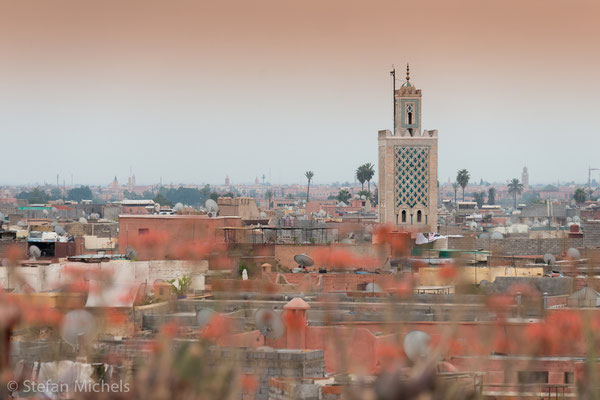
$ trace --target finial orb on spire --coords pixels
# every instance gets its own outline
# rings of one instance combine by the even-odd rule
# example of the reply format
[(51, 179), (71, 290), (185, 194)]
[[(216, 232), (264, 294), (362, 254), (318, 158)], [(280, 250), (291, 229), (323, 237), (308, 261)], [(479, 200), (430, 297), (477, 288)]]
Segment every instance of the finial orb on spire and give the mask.
[(410, 79), (410, 70), (409, 65), (407, 62), (406, 71), (406, 82), (401, 86), (405, 87), (409, 87), (411, 86)]

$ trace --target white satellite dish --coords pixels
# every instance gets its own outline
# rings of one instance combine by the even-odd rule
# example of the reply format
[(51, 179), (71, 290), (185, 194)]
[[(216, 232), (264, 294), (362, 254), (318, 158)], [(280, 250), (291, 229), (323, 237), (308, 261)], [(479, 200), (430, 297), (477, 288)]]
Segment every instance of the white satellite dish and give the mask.
[(278, 339), (284, 335), (285, 329), (283, 323), (279, 314), (272, 310), (268, 309), (258, 309), (255, 314), (255, 320), (256, 328), (260, 331), (264, 338), (265, 345), (267, 339)]
[(54, 227), (54, 232), (61, 236), (66, 235), (67, 232), (64, 229), (64, 228), (59, 225), (58, 225)]
[(379, 293), (383, 292), (383, 291), (380, 286), (376, 283), (373, 283), (371, 282), (366, 284), (365, 291), (368, 292), (375, 293)]
[(132, 247), (127, 247), (125, 253), (126, 257), (131, 260), (133, 260), (137, 259), (138, 255), (137, 251)]
[(201, 309), (197, 311), (196, 316), (197, 326), (198, 324), (199, 329), (204, 329), (208, 324), (214, 316), (216, 313), (214, 310), (210, 309)]
[(267, 218), (267, 214), (263, 211), (261, 212), (260, 213), (260, 218), (263, 219)]
[(212, 199), (207, 199), (205, 203), (205, 207), (209, 213), (214, 213), (215, 215), (218, 213), (219, 209), (217, 202), (216, 202)]
[(183, 211), (184, 207), (184, 205), (180, 202), (179, 202), (173, 207), (173, 211), (178, 212)]
[(77, 348), (78, 347), (89, 343), (94, 340), (97, 334), (97, 326), (96, 321), (93, 315), (87, 311), (83, 310), (75, 310), (67, 313), (64, 317), (60, 331), (62, 339), (67, 343)]
[(88, 222), (86, 218), (82, 217), (79, 218), (79, 223), (83, 224), (87, 224)]
[(546, 253), (543, 258), (544, 262), (548, 265), (551, 265), (555, 263), (556, 261), (555, 256), (549, 253)]
[(430, 346), (431, 336), (425, 332), (418, 330), (414, 330), (407, 333), (403, 341), (403, 348), (405, 353), (409, 359), (415, 363), (428, 357), (430, 353)]
[(480, 234), (479, 239), (483, 239), (488, 240), (490, 238), (489, 234), (484, 232), (485, 233)]
[(33, 245), (29, 247), (29, 254), (32, 259), (36, 259), (40, 257), (41, 255), (41, 251), (38, 246)]
[(492, 232), (491, 239), (494, 240), (502, 240), (504, 238), (502, 234), (499, 232), (494, 232), (493, 234)]
[(579, 250), (578, 250), (575, 248), (569, 248), (566, 253), (566, 256), (571, 259), (573, 260), (577, 260), (581, 258)]

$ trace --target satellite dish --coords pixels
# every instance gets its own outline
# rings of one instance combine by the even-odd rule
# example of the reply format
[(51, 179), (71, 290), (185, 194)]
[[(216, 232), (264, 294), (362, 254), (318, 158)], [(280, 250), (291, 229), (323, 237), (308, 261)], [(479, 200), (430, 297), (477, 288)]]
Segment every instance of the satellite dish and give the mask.
[(82, 217), (79, 218), (79, 223), (83, 224), (87, 224), (88, 222), (86, 218)]
[(97, 213), (92, 213), (91, 215), (90, 213), (90, 218), (93, 219), (99, 219), (100, 217), (101, 216)]
[(33, 245), (29, 247), (29, 254), (32, 259), (36, 259), (40, 257), (41, 255), (41, 251), (38, 246)]
[(205, 203), (205, 208), (209, 211), (207, 212), (212, 212), (217, 213), (219, 210), (218, 204), (212, 199), (207, 199)]
[(305, 254), (299, 254), (295, 256), (294, 257), (294, 261), (299, 265), (303, 267), (309, 267), (313, 265), (314, 265), (314, 260), (313, 262), (312, 258)]
[(569, 248), (566, 253), (566, 256), (571, 259), (576, 260), (580, 259), (580, 251), (575, 248)]
[(407, 333), (403, 341), (403, 349), (408, 358), (415, 363), (426, 358), (430, 353), (430, 346), (431, 336), (425, 332), (418, 330), (414, 330)]
[(555, 257), (551, 254), (550, 253), (546, 253), (543, 258), (544, 262), (548, 265), (551, 265), (555, 263), (556, 261)]
[(51, 224), (52, 227), (55, 227), (59, 225), (60, 224), (56, 221), (52, 221)]
[(492, 232), (491, 239), (494, 240), (501, 240), (503, 239), (503, 235), (499, 232), (494, 232), (493, 234)]
[(54, 227), (54, 232), (62, 236), (62, 235), (66, 235), (67, 232), (64, 229), (64, 228), (58, 225)]
[(266, 339), (278, 339), (284, 335), (285, 329), (283, 323), (279, 314), (272, 310), (268, 309), (258, 309), (255, 314), (255, 318), (256, 328), (260, 331), (264, 338), (266, 345)]
[(201, 309), (197, 311), (196, 316), (197, 326), (198, 324), (199, 329), (204, 329), (211, 320), (215, 314), (216, 314), (214, 310), (210, 309)]
[(22, 221), (18, 221), (17, 226), (22, 227), (28, 226), (27, 225), (24, 221), (20, 220)]
[(4, 221), (5, 217), (4, 213), (0, 212), (0, 222)]
[(488, 240), (490, 237), (488, 233), (482, 233), (481, 235), (480, 233), (479, 239), (483, 239)]
[(180, 202), (179, 202), (173, 207), (173, 211), (178, 212), (183, 211), (184, 207), (182, 203)]
[(65, 314), (62, 324), (60, 332), (62, 339), (67, 343), (75, 347), (78, 347), (89, 343), (96, 338), (97, 330), (97, 326), (96, 321), (92, 314), (84, 310), (74, 310)]
[(260, 213), (260, 217), (261, 219), (265, 219), (267, 216), (267, 214), (263, 211), (261, 212)]
[(43, 212), (44, 215), (48, 215), (49, 214), (48, 210), (44, 209)]
[(367, 284), (365, 290), (367, 292), (375, 293), (379, 293), (383, 292), (383, 291), (380, 286), (376, 283), (373, 283), (371, 282)]
[(131, 247), (127, 247), (125, 253), (126, 257), (131, 260), (136, 259), (137, 259), (138, 255), (137, 251), (133, 248)]
[(340, 242), (340, 243), (345, 244), (351, 244), (353, 243), (351, 239), (347, 238), (343, 239)]

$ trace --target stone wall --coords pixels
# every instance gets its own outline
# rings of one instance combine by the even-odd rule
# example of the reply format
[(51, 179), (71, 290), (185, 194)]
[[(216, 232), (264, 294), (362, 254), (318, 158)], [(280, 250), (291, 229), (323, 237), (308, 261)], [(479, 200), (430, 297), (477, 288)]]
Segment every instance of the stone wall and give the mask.
[(585, 241), (581, 238), (547, 238), (541, 239), (519, 238), (507, 237), (501, 240), (483, 239), (479, 238), (475, 239), (475, 249), (482, 250), (490, 250), (494, 254), (517, 255), (542, 255), (548, 253), (557, 255), (562, 253), (572, 247), (583, 247)]
[[(318, 244), (312, 245), (307, 244), (299, 245), (277, 245), (274, 249), (274, 257), (277, 263), (288, 270), (298, 266), (294, 260), (294, 256), (300, 254), (307, 254), (310, 256), (319, 250), (330, 249), (330, 246)], [(348, 251), (359, 257), (367, 257), (380, 258), (382, 268), (386, 261), (387, 252), (381, 253), (381, 248), (370, 243), (358, 243), (356, 244), (338, 244), (333, 247), (337, 250)], [(360, 267), (358, 264), (356, 267)]]
[[(119, 282), (146, 283), (151, 286), (155, 280), (160, 279), (166, 280), (180, 277), (191, 274), (193, 281), (192, 285), (194, 290), (204, 290), (204, 278), (195, 278), (207, 273), (209, 263), (205, 260), (196, 261), (176, 260), (132, 261), (121, 260), (101, 263), (61, 263), (31, 267), (16, 267), (10, 271), (5, 267), (0, 267), (0, 288), (10, 288), (15, 282), (15, 274), (19, 274), (36, 292), (46, 291), (55, 289), (66, 283), (65, 279), (69, 276), (64, 274), (65, 266), (96, 270), (112, 271)], [(203, 287), (193, 287), (198, 284)]]
[(209, 363), (233, 362), (241, 369), (241, 373), (250, 375), (256, 378), (258, 385), (255, 393), (244, 395), (243, 398), (252, 398), (256, 400), (269, 400), (270, 386), (269, 388), (270, 379), (275, 377), (292, 378), (300, 379), (305, 377), (316, 378), (325, 377), (325, 367), (324, 352), (320, 350), (300, 350), (261, 348), (256, 349), (248, 348), (225, 348), (220, 347), (212, 349)]
[(295, 379), (271, 378), (270, 383), (269, 400), (336, 400), (341, 398), (341, 386), (325, 386), (334, 382), (334, 378), (313, 379)]
[(584, 236), (583, 241), (585, 247), (600, 247), (600, 220), (589, 220), (584, 222)]

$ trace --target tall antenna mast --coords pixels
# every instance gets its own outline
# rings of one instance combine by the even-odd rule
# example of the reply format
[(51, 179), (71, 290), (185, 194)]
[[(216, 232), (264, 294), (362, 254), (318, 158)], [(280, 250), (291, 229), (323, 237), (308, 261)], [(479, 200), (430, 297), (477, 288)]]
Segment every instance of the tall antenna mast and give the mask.
[(392, 65), (392, 70), (390, 73), (392, 77), (392, 81), (393, 91), (392, 95), (393, 107), (393, 125), (392, 134), (395, 135), (396, 121), (396, 113), (395, 100), (396, 82), (395, 73), (396, 73), (394, 65)]

